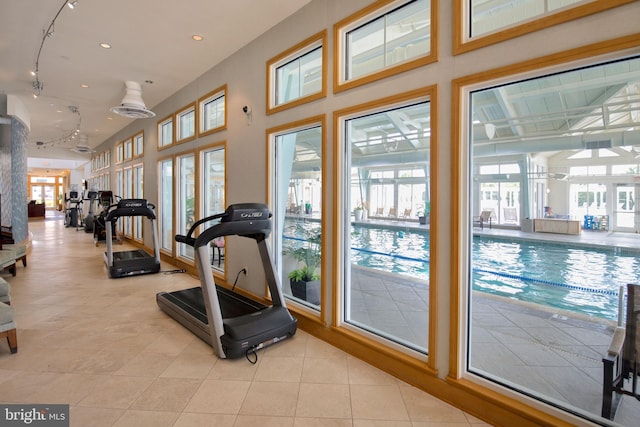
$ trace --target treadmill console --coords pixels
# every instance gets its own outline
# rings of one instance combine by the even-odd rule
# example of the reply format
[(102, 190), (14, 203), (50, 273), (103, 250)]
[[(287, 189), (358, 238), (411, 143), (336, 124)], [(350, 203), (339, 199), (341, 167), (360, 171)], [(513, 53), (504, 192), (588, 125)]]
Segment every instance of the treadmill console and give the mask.
[(120, 209), (147, 209), (147, 200), (145, 199), (123, 199), (118, 202), (117, 208)]
[(229, 206), (226, 211), (224, 216), (221, 218), (221, 222), (251, 221), (262, 220), (267, 220), (272, 216), (268, 208), (265, 204), (257, 203), (244, 203), (240, 204), (234, 204)]

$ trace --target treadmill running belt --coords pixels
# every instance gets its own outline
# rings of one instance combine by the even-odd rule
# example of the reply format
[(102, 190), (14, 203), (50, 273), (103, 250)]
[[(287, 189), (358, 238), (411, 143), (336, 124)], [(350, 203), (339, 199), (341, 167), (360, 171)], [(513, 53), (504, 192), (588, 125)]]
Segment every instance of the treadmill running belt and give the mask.
[[(268, 307), (259, 303), (226, 289), (216, 285), (222, 315), (223, 319), (232, 318), (255, 312)], [(204, 324), (208, 324), (205, 305), (201, 287), (193, 287), (195, 288), (186, 289), (165, 294), (165, 297)]]
[(124, 260), (139, 259), (143, 258), (152, 257), (147, 252), (141, 249), (137, 249), (139, 250), (123, 251), (117, 252), (113, 252), (113, 256), (114, 260)]

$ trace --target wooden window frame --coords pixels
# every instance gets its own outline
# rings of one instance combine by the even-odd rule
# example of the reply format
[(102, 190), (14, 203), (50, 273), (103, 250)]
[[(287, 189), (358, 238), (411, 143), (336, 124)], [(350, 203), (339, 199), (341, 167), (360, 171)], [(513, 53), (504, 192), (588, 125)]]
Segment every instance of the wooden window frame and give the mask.
[[(267, 61), (266, 67), (267, 71), (266, 106), (266, 111), (267, 115), (272, 114), (307, 103), (326, 97), (327, 89), (328, 48), (327, 43), (327, 29), (315, 34)], [(321, 87), (320, 91), (296, 98), (292, 100), (278, 104), (276, 104), (276, 99), (277, 69), (287, 63), (300, 58), (319, 47), (322, 48), (322, 58)]]
[(345, 79), (345, 36), (351, 30), (369, 23), (390, 11), (408, 4), (413, 0), (379, 0), (343, 19), (334, 25), (333, 74), (333, 92), (338, 93), (392, 76), (436, 62), (438, 58), (438, 0), (430, 0), (430, 50), (427, 54), (386, 67), (363, 76), (348, 80)]

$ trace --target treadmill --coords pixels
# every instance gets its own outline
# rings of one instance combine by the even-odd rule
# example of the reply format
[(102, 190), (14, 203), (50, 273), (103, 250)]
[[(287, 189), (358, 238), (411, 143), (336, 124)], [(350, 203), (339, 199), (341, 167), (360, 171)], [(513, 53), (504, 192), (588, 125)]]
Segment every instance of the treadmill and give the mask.
[[(213, 347), (215, 354), (220, 358), (236, 358), (244, 356), (251, 361), (250, 356), (258, 350), (293, 336), (297, 328), (297, 321), (287, 309), (266, 239), (271, 231), (271, 214), (266, 205), (257, 203), (244, 203), (227, 206), (226, 212), (198, 220), (191, 228), (186, 236), (178, 235), (174, 237), (176, 241), (193, 246), (195, 250), (195, 261), (200, 276), (201, 286), (172, 292), (161, 292), (156, 295), (157, 304), (161, 309), (204, 341)], [(215, 284), (210, 264), (209, 252), (210, 242), (219, 237), (233, 235), (254, 239), (257, 243), (273, 305), (268, 306)], [(197, 238), (193, 237), (195, 231), (200, 225), (219, 219), (218, 223), (204, 230)]]
[[(160, 254), (156, 224), (156, 217), (153, 204), (148, 203), (146, 199), (121, 199), (118, 203), (109, 207), (108, 212), (105, 218), (106, 244), (107, 251), (104, 254), (105, 262), (108, 269), (109, 278), (117, 278), (136, 275), (158, 273), (160, 270)], [(145, 216), (151, 221), (153, 233), (154, 257), (142, 249), (114, 252), (113, 247), (112, 236), (116, 221), (121, 217), (132, 217), (134, 216)]]

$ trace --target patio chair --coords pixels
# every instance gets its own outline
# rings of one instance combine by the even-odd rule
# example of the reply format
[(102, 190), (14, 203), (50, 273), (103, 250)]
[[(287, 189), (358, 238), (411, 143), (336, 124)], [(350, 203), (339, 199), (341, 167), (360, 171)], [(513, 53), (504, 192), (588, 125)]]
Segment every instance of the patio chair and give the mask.
[(378, 207), (376, 211), (375, 216), (376, 216), (380, 217), (384, 215), (384, 208), (382, 207)]
[(404, 210), (403, 217), (404, 218), (409, 218), (411, 215), (412, 210), (411, 208), (407, 208)]
[(492, 226), (492, 211), (488, 210), (485, 210), (481, 212), (480, 216), (474, 217), (473, 219), (473, 223), (479, 225), (482, 230), (484, 228), (484, 224), (488, 224), (490, 229)]
[(393, 207), (389, 209), (388, 217), (397, 217), (397, 208)]
[(516, 223), (518, 222), (517, 213), (517, 209), (513, 207), (506, 207), (502, 210), (504, 210), (504, 221), (507, 223)]
[(628, 395), (640, 400), (640, 395), (637, 388), (638, 376), (638, 365), (640, 361), (640, 329), (638, 325), (640, 318), (640, 285), (634, 284), (627, 284), (626, 325), (617, 327), (606, 355), (603, 358), (603, 378), (602, 417), (613, 420), (622, 395)]

